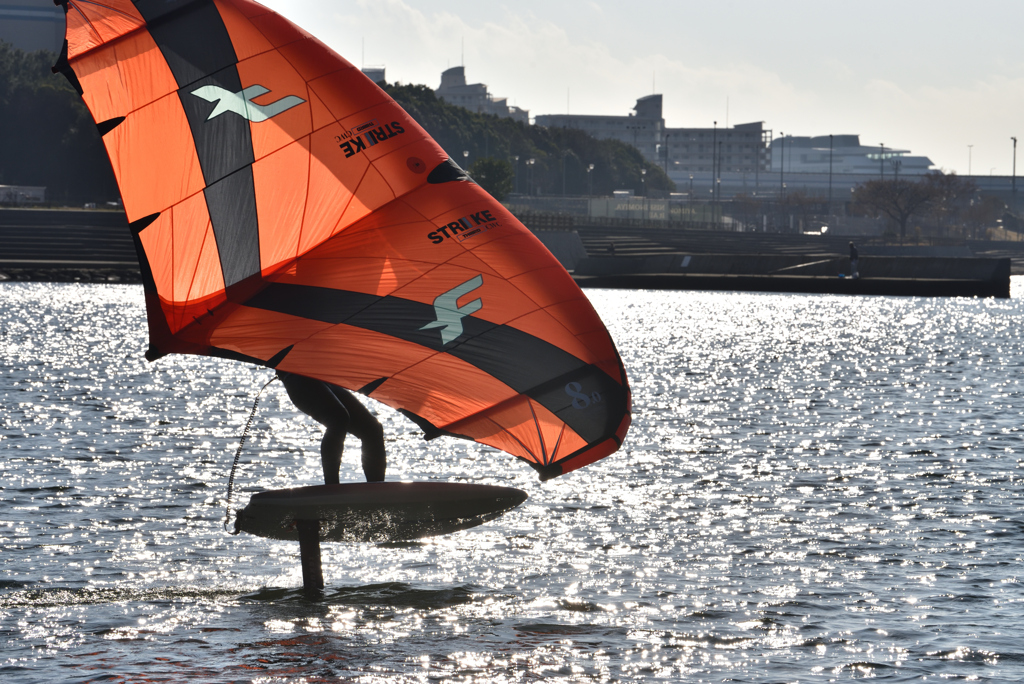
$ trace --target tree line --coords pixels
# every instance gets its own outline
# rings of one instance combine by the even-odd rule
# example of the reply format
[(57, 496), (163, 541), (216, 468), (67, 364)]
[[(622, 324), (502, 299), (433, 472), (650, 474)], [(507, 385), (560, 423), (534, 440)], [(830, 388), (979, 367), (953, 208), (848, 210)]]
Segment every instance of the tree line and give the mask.
[[(905, 242), (912, 228), (913, 237), (933, 237), (967, 239), (980, 239), (992, 236), (991, 229), (1002, 227), (1004, 239), (1011, 232), (1009, 239), (1017, 239), (1024, 228), (1024, 223), (1013, 209), (997, 196), (982, 194), (975, 183), (956, 174), (933, 171), (922, 176), (866, 181), (855, 186), (850, 201), (843, 203), (840, 210), (844, 215), (886, 221), (892, 225), (886, 234)], [(830, 206), (825, 198), (797, 190), (772, 198), (756, 197), (745, 194), (738, 195), (732, 200), (729, 212), (733, 218), (748, 226), (759, 228), (763, 219), (769, 225), (769, 230), (787, 232), (791, 226), (827, 223), (835, 214), (837, 206)]]
[(991, 195), (980, 195), (976, 184), (953, 173), (931, 172), (915, 180), (904, 178), (868, 181), (857, 186), (853, 194), (853, 211), (867, 216), (888, 218), (898, 227), (900, 242), (906, 240), (908, 227), (913, 220), (924, 224), (917, 227), (939, 236), (979, 239), (984, 236), (984, 231), (1002, 220), (1004, 228), (1018, 231), (1018, 221), (999, 198)]
[(473, 112), (439, 99), (429, 87), (422, 85), (383, 84), (384, 88), (435, 140), (460, 165), (468, 164), (470, 175), (499, 200), (513, 192), (536, 195), (611, 195), (613, 190), (630, 189), (637, 195), (665, 196), (676, 188), (660, 166), (649, 161), (633, 146), (613, 140), (599, 140), (579, 130), (533, 126), (507, 118)]
[[(647, 161), (634, 147), (614, 141), (597, 140), (578, 130), (548, 129), (470, 111), (438, 100), (430, 88), (420, 85), (381, 85), (450, 155), (499, 200), (512, 193), (544, 195), (607, 195), (616, 189), (632, 189), (637, 194), (665, 194), (675, 188), (661, 168)], [(50, 71), (58, 56), (50, 51), (26, 52), (0, 41), (0, 185), (46, 186), (50, 203), (75, 204), (116, 200), (119, 196), (113, 173), (96, 128), (82, 100), (65, 78)]]
[(116, 200), (119, 196), (114, 176), (95, 125), (81, 98), (64, 77), (50, 72), (58, 56), (48, 51), (24, 52), (0, 40), (0, 185), (46, 186), (48, 199), (52, 202), (70, 204)]

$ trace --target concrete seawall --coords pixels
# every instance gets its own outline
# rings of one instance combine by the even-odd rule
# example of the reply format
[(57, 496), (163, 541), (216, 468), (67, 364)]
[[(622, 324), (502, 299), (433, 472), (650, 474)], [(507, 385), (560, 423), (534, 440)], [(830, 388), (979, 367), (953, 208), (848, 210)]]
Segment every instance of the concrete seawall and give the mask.
[(589, 256), (577, 261), (574, 276), (579, 284), (591, 287), (691, 289), (925, 296), (970, 296), (1009, 297), (1011, 273), (1024, 273), (1024, 245), (1018, 243), (947, 241), (943, 244), (898, 246), (884, 243), (879, 239), (858, 241), (860, 279), (850, 278), (849, 237), (766, 233), (732, 233), (588, 226), (576, 228)]
[[(539, 230), (535, 232), (582, 285), (593, 287), (735, 290), (787, 292), (822, 292), (927, 296), (976, 296), (1009, 297), (1011, 262), (1009, 257), (940, 256), (951, 253), (971, 254), (971, 250), (930, 249), (931, 256), (913, 256), (914, 248), (899, 248), (897, 257), (870, 253), (871, 247), (863, 247), (859, 265), (860, 279), (849, 279), (849, 258), (835, 253), (846, 246), (844, 239), (821, 240), (794, 235), (723, 233), (704, 231), (636, 231), (624, 236), (615, 229), (591, 228), (576, 230)], [(133, 243), (123, 212), (109, 211), (0, 209), (0, 280), (139, 282), (140, 276)], [(1000, 253), (1024, 255), (1024, 247), (1004, 244)]]
[(662, 289), (697, 289), (859, 294), (878, 294), (924, 296), (982, 296), (1008, 298), (1010, 294), (1010, 258), (944, 257), (940, 258), (871, 256), (859, 258), (859, 279), (852, 279), (849, 259), (845, 257), (806, 257), (783, 255), (702, 254), (692, 255), (671, 254), (642, 257), (589, 257), (578, 262), (574, 275), (579, 284), (594, 287), (638, 287)]
[(116, 211), (14, 209), (0, 209), (0, 280), (59, 282), (140, 282), (140, 273), (133, 243), (124, 214)]

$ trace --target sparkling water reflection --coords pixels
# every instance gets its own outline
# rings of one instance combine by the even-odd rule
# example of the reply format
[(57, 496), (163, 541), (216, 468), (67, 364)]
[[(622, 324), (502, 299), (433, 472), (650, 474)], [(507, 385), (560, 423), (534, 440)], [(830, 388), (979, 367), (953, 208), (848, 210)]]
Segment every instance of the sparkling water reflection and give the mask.
[[(3, 419), (0, 491), (0, 679), (6, 681), (530, 681), (827, 681), (869, 677), (901, 682), (936, 677), (1010, 682), (1024, 679), (1024, 624), (1020, 575), (1024, 530), (1021, 512), (1022, 283), (1015, 281), (1013, 300), (590, 291), (629, 368), (634, 390), (634, 428), (622, 453), (542, 486), (529, 469), (500, 453), (458, 441), (424, 443), (406, 419), (376, 405), (387, 432), (391, 479), (443, 479), (519, 486), (532, 496), (522, 507), (481, 528), (415, 544), (323, 546), (327, 596), (319, 604), (302, 598), (296, 544), (224, 534), (222, 526), (227, 470), (254, 396), (271, 372), (234, 362), (180, 356), (146, 364), (141, 289), (132, 286), (0, 284)], [(268, 387), (239, 476), (244, 492), (318, 482), (318, 427), (295, 412), (277, 383)], [(341, 477), (359, 479), (358, 457), (349, 453)]]

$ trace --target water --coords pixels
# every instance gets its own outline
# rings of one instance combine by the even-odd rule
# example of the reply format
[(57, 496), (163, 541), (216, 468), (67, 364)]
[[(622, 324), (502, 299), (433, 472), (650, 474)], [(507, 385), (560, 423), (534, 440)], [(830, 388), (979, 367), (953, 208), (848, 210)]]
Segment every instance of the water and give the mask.
[[(147, 365), (141, 291), (137, 286), (0, 284), (3, 425), (0, 434), (0, 682), (202, 681), (209, 682), (649, 681), (762, 682), (973, 680), (1014, 682), (1024, 679), (1022, 440), (1019, 411), (1024, 391), (1023, 283), (1015, 279), (1013, 300), (589, 291), (620, 346), (634, 389), (634, 426), (623, 451), (597, 464), (542, 485), (529, 468), (502, 454), (456, 440), (425, 443), (407, 420), (378, 405), (387, 433), (391, 478), (484, 482), (521, 487), (532, 497), (522, 507), (483, 527), (416, 544), (324, 545), (325, 601), (303, 598), (296, 544), (226, 534), (222, 528), (227, 471), (254, 396), (271, 372), (235, 362), (175, 356)], [(318, 427), (292, 409), (277, 382), (267, 389), (239, 475), (242, 504), (251, 490), (318, 483)], [(355, 448), (343, 466), (342, 479), (360, 479)]]

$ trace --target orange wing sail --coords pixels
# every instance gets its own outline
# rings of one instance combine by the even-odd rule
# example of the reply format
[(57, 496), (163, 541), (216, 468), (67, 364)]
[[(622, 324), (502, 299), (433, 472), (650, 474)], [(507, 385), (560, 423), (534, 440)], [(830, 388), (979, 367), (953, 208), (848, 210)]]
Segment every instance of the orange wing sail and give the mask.
[(66, 0), (67, 40), (57, 66), (78, 89), (96, 121), (119, 184), (144, 275), (151, 359), (170, 353), (191, 353), (240, 359), (323, 380), (358, 391), (404, 412), (431, 437), (449, 433), (495, 447), (527, 461), (547, 480), (617, 451), (630, 424), (630, 394), (625, 371), (606, 328), (573, 280), (528, 229), (470, 179), (391, 98), (343, 58), (277, 14), (250, 0)]

